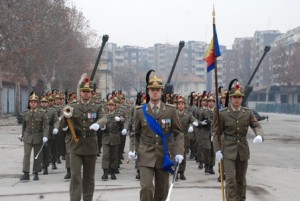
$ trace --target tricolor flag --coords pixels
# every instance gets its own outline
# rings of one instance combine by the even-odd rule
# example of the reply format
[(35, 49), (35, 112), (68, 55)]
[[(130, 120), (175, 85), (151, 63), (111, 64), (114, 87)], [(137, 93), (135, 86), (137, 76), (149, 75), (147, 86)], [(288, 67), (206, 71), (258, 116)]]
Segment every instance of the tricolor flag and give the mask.
[(208, 49), (203, 60), (207, 62), (207, 72), (209, 72), (215, 68), (216, 59), (221, 55), (218, 41), (216, 29), (215, 24), (213, 24), (213, 37), (211, 41)]

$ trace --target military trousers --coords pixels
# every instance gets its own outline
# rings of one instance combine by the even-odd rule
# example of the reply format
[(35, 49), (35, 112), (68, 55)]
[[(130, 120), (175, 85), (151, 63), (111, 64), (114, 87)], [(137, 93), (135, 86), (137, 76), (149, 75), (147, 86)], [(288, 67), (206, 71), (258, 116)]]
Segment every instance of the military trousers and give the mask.
[(179, 172), (184, 172), (186, 168), (186, 155), (188, 154), (189, 150), (189, 146), (185, 146), (184, 156), (183, 154), (184, 158), (183, 160), (179, 165), (178, 173)]
[(226, 201), (245, 201), (246, 199), (246, 175), (248, 164), (248, 160), (244, 161), (240, 161), (239, 156), (238, 156), (236, 160), (232, 160), (226, 159), (223, 160), (226, 177), (226, 184), (225, 188), (226, 196)]
[[(71, 176), (70, 187), (70, 201), (80, 201), (81, 199), (81, 194), (83, 194), (83, 201), (91, 201), (93, 200), (93, 196), (95, 184), (95, 170), (97, 155), (80, 155), (72, 153), (71, 152), (70, 157)], [(81, 167), (83, 167), (83, 175), (81, 175)]]
[[(140, 174), (141, 177), (140, 182), (141, 187), (140, 194), (140, 201), (165, 201), (167, 197), (169, 184), (169, 172), (167, 172), (162, 169), (158, 169), (154, 167), (149, 167), (139, 166)], [(154, 186), (153, 183), (153, 178), (154, 180)]]
[[(34, 154), (34, 158), (38, 153), (40, 150), (42, 146), (42, 143), (37, 144), (25, 143), (24, 144), (24, 149), (23, 166), (23, 172), (30, 172), (30, 161), (32, 149), (33, 149)], [(43, 153), (41, 152), (36, 160), (35, 158), (33, 162), (33, 173), (37, 173), (40, 172), (41, 168), (42, 157)]]
[(101, 146), (103, 147), (102, 164), (102, 169), (109, 169), (109, 168), (113, 169), (117, 169), (119, 164), (119, 158), (118, 153), (119, 155), (119, 149), (120, 145), (116, 145), (104, 144)]

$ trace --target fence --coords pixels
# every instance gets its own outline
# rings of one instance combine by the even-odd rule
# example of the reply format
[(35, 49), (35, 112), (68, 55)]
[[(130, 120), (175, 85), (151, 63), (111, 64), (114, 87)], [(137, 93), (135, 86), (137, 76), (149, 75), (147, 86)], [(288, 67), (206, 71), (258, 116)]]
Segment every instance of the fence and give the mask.
[(255, 110), (258, 112), (282, 113), (289, 114), (300, 115), (300, 104), (295, 104), (279, 103), (267, 103), (269, 104), (263, 103), (256, 103), (255, 106)]

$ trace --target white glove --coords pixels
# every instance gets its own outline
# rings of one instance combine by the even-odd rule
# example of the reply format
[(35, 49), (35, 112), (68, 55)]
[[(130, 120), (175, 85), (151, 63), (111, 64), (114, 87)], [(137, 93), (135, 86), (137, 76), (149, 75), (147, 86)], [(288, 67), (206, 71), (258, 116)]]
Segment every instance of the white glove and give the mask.
[(175, 161), (179, 163), (180, 164), (183, 160), (184, 159), (183, 155), (176, 155), (175, 157)]
[(43, 141), (45, 144), (48, 140), (48, 138), (47, 137), (43, 137)]
[(98, 131), (100, 127), (100, 125), (96, 123), (92, 124), (89, 128), (91, 130)]
[(194, 131), (192, 126), (191, 125), (188, 129), (188, 132), (191, 133)]
[(127, 129), (124, 128), (121, 132), (122, 135), (126, 135), (127, 133)]
[(192, 124), (196, 127), (200, 126), (199, 125), (198, 121), (194, 121)]
[(128, 153), (128, 157), (131, 161), (132, 160), (136, 159), (136, 155), (135, 151), (131, 152), (133, 151), (129, 151)]
[(66, 128), (62, 128), (63, 131), (67, 131), (68, 130), (68, 126), (64, 127)]
[(220, 162), (223, 158), (223, 155), (221, 151), (220, 150), (216, 152), (216, 161)]
[(104, 125), (100, 127), (101, 130), (105, 130), (106, 129), (106, 125)]
[(58, 134), (58, 129), (56, 128), (53, 129), (53, 133), (54, 135)]
[(115, 121), (120, 121), (122, 119), (120, 117), (116, 116), (115, 119)]
[(207, 125), (207, 120), (205, 120), (200, 123), (203, 125)]
[(253, 143), (262, 143), (263, 140), (261, 136), (259, 135), (258, 135), (253, 139)]

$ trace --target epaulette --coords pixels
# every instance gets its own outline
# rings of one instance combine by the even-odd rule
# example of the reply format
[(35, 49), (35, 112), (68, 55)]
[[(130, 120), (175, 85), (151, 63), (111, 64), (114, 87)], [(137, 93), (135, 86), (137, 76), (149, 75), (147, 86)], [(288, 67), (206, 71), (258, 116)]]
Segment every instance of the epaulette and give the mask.
[(252, 110), (250, 108), (246, 107), (241, 107), (246, 110)]
[(219, 112), (222, 112), (227, 110), (229, 108), (227, 107), (220, 109)]
[(175, 105), (167, 103), (164, 105), (169, 106), (175, 108)]

